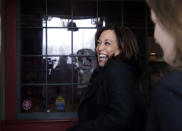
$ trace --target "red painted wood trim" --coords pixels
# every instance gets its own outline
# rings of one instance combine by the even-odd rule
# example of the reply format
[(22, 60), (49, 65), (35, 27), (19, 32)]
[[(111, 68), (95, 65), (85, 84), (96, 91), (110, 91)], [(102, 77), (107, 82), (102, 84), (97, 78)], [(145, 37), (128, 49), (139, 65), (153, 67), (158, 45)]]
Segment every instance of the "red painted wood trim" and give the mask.
[(16, 42), (16, 4), (16, 0), (6, 0), (5, 3), (5, 114), (5, 119), (8, 120), (14, 120), (16, 119), (17, 107), (16, 108), (17, 104), (17, 61)]
[(48, 124), (55, 123), (53, 124), (58, 123), (70, 123), (70, 122), (74, 123), (78, 123), (78, 119), (63, 119), (61, 120), (11, 120), (3, 121), (3, 123), (10, 124), (31, 124), (29, 123), (34, 124), (47, 124), (50, 123)]
[(76, 124), (77, 122), (78, 121), (62, 120), (41, 120), (37, 121), (27, 120), (21, 121), (23, 120), (16, 120), (14, 121), (3, 121), (3, 131), (12, 131), (16, 129), (18, 131), (66, 131), (66, 129)]
[(2, 21), (1, 8), (2, 10), (2, 5), (1, 0), (0, 1), (0, 131), (2, 131), (2, 127), (1, 114), (2, 113), (1, 110), (2, 106), (1, 99), (1, 91), (2, 87), (1, 76), (2, 72), (1, 71), (1, 59), (2, 61), (1, 56), (2, 58), (1, 52), (2, 54), (1, 48), (1, 44), (2, 38), (1, 40), (2, 28), (1, 24), (2, 26), (1, 22), (2, 23), (1, 19)]

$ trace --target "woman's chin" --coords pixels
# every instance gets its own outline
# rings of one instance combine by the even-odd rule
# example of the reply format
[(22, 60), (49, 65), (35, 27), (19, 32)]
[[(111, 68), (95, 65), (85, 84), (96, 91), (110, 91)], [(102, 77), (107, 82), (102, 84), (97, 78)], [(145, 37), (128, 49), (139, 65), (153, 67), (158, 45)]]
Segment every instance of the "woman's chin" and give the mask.
[(104, 67), (108, 60), (108, 58), (98, 58), (98, 63), (100, 67)]
[(100, 61), (98, 62), (100, 67), (104, 67), (104, 65), (105, 65), (107, 61)]

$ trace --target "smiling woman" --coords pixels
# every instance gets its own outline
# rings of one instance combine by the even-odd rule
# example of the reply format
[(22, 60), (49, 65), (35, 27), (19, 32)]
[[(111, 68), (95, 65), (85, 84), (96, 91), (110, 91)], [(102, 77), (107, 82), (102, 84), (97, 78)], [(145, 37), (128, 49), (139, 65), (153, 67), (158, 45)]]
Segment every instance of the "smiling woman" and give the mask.
[[(121, 60), (131, 64), (133, 64), (136, 66), (140, 66), (139, 50), (136, 38), (131, 30), (125, 27), (113, 26), (107, 26), (109, 27), (105, 27), (98, 30), (95, 37), (96, 49), (98, 60), (99, 63), (100, 59), (105, 57), (108, 58), (105, 62), (104, 64), (106, 63), (109, 58), (114, 57)], [(102, 66), (104, 65), (99, 65)]]
[(70, 131), (112, 131), (110, 130), (118, 131), (122, 130), (127, 131), (144, 131), (145, 119), (145, 109), (144, 102), (139, 91), (138, 80), (138, 76), (139, 72), (138, 69), (139, 53), (137, 43), (135, 38), (133, 34), (129, 29), (125, 27), (112, 26), (110, 27), (106, 27), (100, 28), (97, 32), (95, 37), (97, 58), (99, 65), (95, 70), (92, 75), (87, 91), (83, 95), (81, 103), (78, 111), (80, 122), (79, 124), (67, 130)]

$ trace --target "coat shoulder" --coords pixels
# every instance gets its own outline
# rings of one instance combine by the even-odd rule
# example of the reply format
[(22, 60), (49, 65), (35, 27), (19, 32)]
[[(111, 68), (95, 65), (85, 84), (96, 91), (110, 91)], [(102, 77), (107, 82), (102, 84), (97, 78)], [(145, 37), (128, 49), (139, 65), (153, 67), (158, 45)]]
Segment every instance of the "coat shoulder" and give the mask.
[(107, 71), (105, 72), (119, 73), (120, 72), (129, 74), (132, 73), (130, 74), (136, 73), (136, 68), (133, 66), (127, 63), (123, 62), (119, 60), (114, 60), (109, 64), (108, 65), (106, 68)]
[(157, 84), (158, 91), (159, 90), (166, 90), (171, 91), (182, 94), (182, 71), (176, 70), (172, 70), (174, 71), (171, 71), (163, 76), (159, 81)]
[(130, 71), (134, 71), (135, 70), (134, 66), (131, 65), (127, 63), (123, 62), (119, 60), (114, 60), (108, 65), (107, 69), (110, 70), (119, 70)]

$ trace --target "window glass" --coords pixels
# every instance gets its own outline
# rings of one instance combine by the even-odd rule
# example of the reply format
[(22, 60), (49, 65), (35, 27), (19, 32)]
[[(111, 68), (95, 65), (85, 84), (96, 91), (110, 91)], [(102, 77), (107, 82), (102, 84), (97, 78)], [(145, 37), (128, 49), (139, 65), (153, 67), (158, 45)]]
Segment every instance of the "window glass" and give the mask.
[(74, 20), (78, 21), (81, 19), (88, 19), (87, 21), (89, 22), (84, 22), (83, 24), (83, 20), (81, 24), (80, 21), (77, 25), (77, 22), (76, 22), (77, 27), (96, 27), (97, 25), (97, 1), (87, 0), (73, 0), (73, 7), (72, 9), (73, 13), (73, 17), (74, 21), (73, 19), (74, 23), (76, 21)]
[[(30, 116), (26, 115), (34, 112), (45, 113), (53, 113), (49, 117), (54, 119), (54, 113), (58, 112), (66, 113), (64, 115), (57, 115), (61, 118), (68, 118), (75, 117), (75, 113), (74, 115), (73, 112), (77, 112), (80, 102), (80, 97), (82, 93), (86, 88), (89, 82), (92, 73), (95, 68), (97, 63), (95, 57), (95, 44), (94, 39), (96, 31), (97, 19), (95, 15), (92, 15), (86, 11), (89, 14), (79, 14), (82, 12), (75, 10), (73, 14), (71, 14), (71, 1), (63, 1), (47, 0), (46, 12), (41, 11), (43, 12), (35, 21), (37, 22), (32, 23), (26, 19), (22, 24), (20, 29), (20, 47), (21, 51), (20, 68), (21, 71), (20, 76), (20, 99), (19, 106), (20, 116), (27, 119), (30, 118), (42, 118), (42, 115), (35, 116), (35, 115)], [(96, 12), (95, 8), (89, 8), (93, 10), (92, 11)], [(70, 16), (74, 14), (75, 18)], [(29, 9), (33, 11), (33, 7)], [(24, 10), (24, 14), (28, 16)], [(69, 7), (67, 8), (59, 8), (62, 7)], [(80, 7), (80, 4), (77, 6)]]
[(24, 83), (42, 83), (46, 82), (46, 60), (41, 57), (22, 57), (21, 62), (21, 82)]
[(22, 114), (23, 113), (40, 112), (45, 112), (46, 110), (46, 100), (45, 102), (46, 94), (45, 88), (44, 86), (36, 85), (29, 85), (25, 86), (25, 85), (21, 87), (21, 106), (20, 106)]
[[(47, 49), (47, 55), (71, 55), (71, 32), (66, 29), (62, 29), (56, 28), (57, 29), (48, 28), (47, 31), (47, 41), (46, 41), (43, 41), (43, 50), (46, 51), (46, 47)], [(46, 33), (46, 29), (44, 29), (44, 33)], [(44, 56), (46, 53), (46, 52), (43, 52)], [(46, 42), (47, 42), (47, 46), (46, 43)]]
[[(44, 20), (47, 20), (44, 25), (42, 26), (46, 26), (46, 22), (47, 22), (47, 27), (67, 27), (68, 22), (71, 21), (72, 17), (72, 0), (46, 0), (47, 2), (47, 11), (46, 18), (48, 18)], [(55, 21), (59, 24), (56, 25), (50, 24), (50, 19), (51, 21), (53, 17), (54, 19), (56, 16), (57, 21)]]
[[(68, 56), (61, 56), (54, 59), (57, 59), (57, 63), (53, 66), (55, 67), (52, 67), (51, 72), (49, 72), (49, 78), (48, 82), (51, 83), (71, 83), (75, 82), (76, 83), (77, 81), (76, 77), (74, 80), (73, 78), (73, 74), (77, 74), (76, 70), (74, 70), (75, 67), (73, 66), (76, 66), (72, 64), (72, 58)], [(49, 58), (52, 59), (53, 61), (53, 58)]]
[[(78, 77), (77, 78), (77, 83), (80, 84), (88, 84), (90, 79), (91, 75), (96, 67), (97, 65), (97, 61), (95, 57), (93, 55), (92, 57), (88, 56), (83, 56), (85, 52), (86, 53), (90, 52), (90, 50), (81, 49), (83, 50), (79, 50), (78, 52), (78, 56), (74, 59), (76, 59), (76, 65), (75, 63), (76, 67), (75, 65), (76, 69), (75, 67), (77, 73), (76, 75), (78, 76), (75, 76), (75, 74), (73, 74), (74, 78)], [(84, 86), (86, 85), (81, 86), (83, 85), (79, 85), (78, 88), (86, 87)]]
[(42, 19), (45, 18), (46, 12), (46, 0), (33, 0), (29, 1), (25, 0), (20, 0), (20, 9), (21, 7), (20, 11), (21, 15), (20, 13), (20, 23), (21, 27), (42, 27)]
[(96, 54), (94, 54), (95, 48), (95, 37), (96, 29), (80, 29), (77, 31), (73, 32), (73, 53), (75, 54), (81, 49), (90, 49), (90, 53), (88, 50), (88, 53), (83, 54), (86, 55), (92, 55), (92, 56)]
[(44, 53), (45, 51), (45, 49), (43, 50), (42, 41), (43, 43), (43, 37), (45, 40), (45, 36), (42, 36), (46, 34), (43, 34), (43, 29), (41, 28), (22, 28), (20, 32), (21, 38), (20, 36), (21, 40), (21, 54), (24, 55), (41, 55), (43, 51)]
[(123, 0), (109, 0), (101, 1), (103, 0), (98, 0), (98, 26), (104, 26), (104, 24), (110, 25), (112, 24), (116, 24), (121, 25), (122, 23), (122, 16), (123, 18), (122, 13), (123, 13), (122, 9), (122, 5), (121, 1)]
[(73, 99), (74, 98), (72, 98), (75, 93), (73, 88), (76, 88), (71, 85), (70, 86), (66, 85), (58, 85), (54, 86), (48, 86), (47, 96), (48, 100), (48, 109), (46, 109), (50, 112), (74, 112), (72, 103)]
[(123, 4), (125, 5), (123, 5), (124, 9), (123, 7), (124, 15), (124, 25), (128, 26), (139, 27), (144, 27), (146, 22), (146, 3), (143, 1), (133, 1), (135, 2), (127, 1), (129, 2), (125, 1)]

